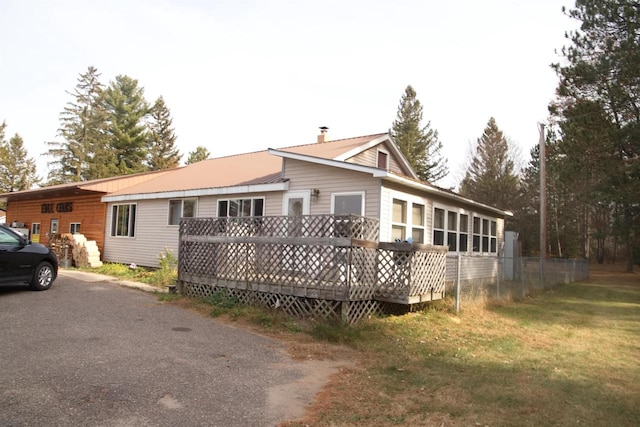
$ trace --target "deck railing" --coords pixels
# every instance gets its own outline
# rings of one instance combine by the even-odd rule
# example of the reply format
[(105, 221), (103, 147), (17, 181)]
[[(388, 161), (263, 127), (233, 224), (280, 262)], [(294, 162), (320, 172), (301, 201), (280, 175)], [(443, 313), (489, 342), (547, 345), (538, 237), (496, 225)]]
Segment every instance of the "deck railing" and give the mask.
[(178, 285), (181, 292), (197, 296), (206, 296), (221, 289), (230, 292), (243, 301), (281, 307), (292, 314), (320, 314), (324, 317), (339, 314), (345, 320), (350, 322), (374, 312), (380, 312), (385, 304), (410, 304), (441, 298), (444, 294), (445, 249), (440, 247), (402, 243), (379, 244), (379, 223), (377, 219), (353, 215), (309, 215), (298, 217), (190, 218), (181, 220), (180, 233)]

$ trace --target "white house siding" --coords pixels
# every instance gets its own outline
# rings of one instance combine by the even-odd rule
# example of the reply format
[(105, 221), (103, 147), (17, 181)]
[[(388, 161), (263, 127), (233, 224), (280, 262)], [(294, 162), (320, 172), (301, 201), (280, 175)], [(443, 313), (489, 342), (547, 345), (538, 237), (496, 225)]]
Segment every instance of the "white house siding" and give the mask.
[[(104, 261), (130, 264), (134, 263), (141, 266), (158, 267), (158, 256), (167, 248), (177, 255), (178, 251), (179, 231), (178, 226), (168, 226), (168, 217), (169, 199), (155, 199), (130, 202), (109, 203), (107, 210), (107, 217), (104, 249), (102, 257)], [(234, 194), (219, 196), (198, 197), (197, 217), (216, 217), (218, 200), (265, 197), (265, 215), (282, 215), (282, 193), (278, 192), (268, 193)], [(135, 237), (111, 237), (112, 206), (119, 204), (129, 204), (136, 203), (136, 220)]]
[(310, 214), (331, 214), (331, 193), (359, 192), (365, 191), (365, 216), (378, 217), (380, 204), (380, 179), (372, 177), (370, 174), (316, 164), (290, 159), (285, 159), (285, 178), (290, 179), (289, 191), (297, 191), (315, 189), (319, 189), (320, 193), (316, 201), (311, 201)]
[(135, 202), (136, 206), (136, 218), (135, 237), (111, 237), (112, 209), (113, 204), (125, 204), (125, 202), (119, 203), (109, 203), (107, 210), (107, 217), (103, 261), (123, 263), (129, 264), (133, 263), (144, 266), (158, 266), (158, 255), (164, 252), (165, 247), (173, 251), (177, 257), (178, 249), (178, 226), (168, 226), (168, 198), (159, 200), (143, 200)]

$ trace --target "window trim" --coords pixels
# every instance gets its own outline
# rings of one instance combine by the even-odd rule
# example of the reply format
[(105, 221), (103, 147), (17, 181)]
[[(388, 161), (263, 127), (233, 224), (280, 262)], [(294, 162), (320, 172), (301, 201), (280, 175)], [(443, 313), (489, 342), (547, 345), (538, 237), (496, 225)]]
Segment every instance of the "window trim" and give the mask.
[(357, 195), (361, 196), (361, 213), (356, 215), (365, 216), (365, 206), (366, 202), (365, 195), (366, 191), (353, 191), (349, 192), (341, 192), (331, 193), (330, 211), (333, 216), (335, 213), (335, 196), (344, 196)]

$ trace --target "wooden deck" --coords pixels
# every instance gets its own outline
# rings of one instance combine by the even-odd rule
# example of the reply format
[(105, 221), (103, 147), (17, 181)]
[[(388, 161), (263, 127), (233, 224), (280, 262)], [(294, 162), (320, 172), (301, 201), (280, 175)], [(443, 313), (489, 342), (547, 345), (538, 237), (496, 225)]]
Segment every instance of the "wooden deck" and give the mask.
[(299, 217), (191, 218), (182, 220), (180, 230), (178, 288), (183, 293), (196, 296), (204, 296), (221, 289), (231, 292), (243, 301), (255, 300), (255, 293), (265, 294), (258, 299), (266, 301), (266, 305), (277, 305), (292, 315), (306, 314), (312, 306), (320, 306), (323, 315), (338, 315), (348, 322), (382, 311), (385, 303), (411, 304), (443, 298), (445, 283), (446, 248), (404, 243), (378, 243), (379, 222), (375, 219), (357, 216), (314, 215)]

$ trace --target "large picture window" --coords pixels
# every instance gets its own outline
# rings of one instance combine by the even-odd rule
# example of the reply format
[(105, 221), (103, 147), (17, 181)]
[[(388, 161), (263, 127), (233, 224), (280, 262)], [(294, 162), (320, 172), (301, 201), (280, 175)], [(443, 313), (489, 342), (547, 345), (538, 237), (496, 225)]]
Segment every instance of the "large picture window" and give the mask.
[(364, 192), (358, 192), (356, 193), (332, 193), (332, 213), (335, 215), (347, 215), (351, 214), (360, 215), (364, 215)]
[(187, 218), (195, 217), (197, 203), (197, 199), (178, 199), (174, 200), (169, 200), (169, 212), (168, 225), (179, 225), (180, 219), (184, 217)]
[(123, 205), (112, 205), (111, 232), (111, 236), (122, 237), (135, 237), (136, 206), (135, 204), (127, 204)]

